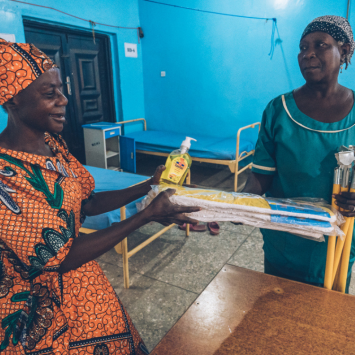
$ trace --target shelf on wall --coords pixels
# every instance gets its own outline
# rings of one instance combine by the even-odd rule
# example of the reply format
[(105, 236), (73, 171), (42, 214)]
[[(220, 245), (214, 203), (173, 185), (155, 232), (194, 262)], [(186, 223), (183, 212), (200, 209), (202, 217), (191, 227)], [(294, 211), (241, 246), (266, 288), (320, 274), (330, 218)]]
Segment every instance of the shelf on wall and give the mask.
[(107, 152), (106, 150), (106, 157), (109, 158), (120, 154), (119, 152), (115, 152), (115, 151), (108, 150)]

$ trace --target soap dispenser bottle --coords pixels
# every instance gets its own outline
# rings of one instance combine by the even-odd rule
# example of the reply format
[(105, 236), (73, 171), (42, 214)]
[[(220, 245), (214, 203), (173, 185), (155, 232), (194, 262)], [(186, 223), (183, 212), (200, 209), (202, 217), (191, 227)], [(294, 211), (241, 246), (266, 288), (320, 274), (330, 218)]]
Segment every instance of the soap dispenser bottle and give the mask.
[(165, 167), (166, 167), (165, 171), (162, 173), (161, 180), (162, 181), (169, 184), (175, 184), (182, 185), (191, 166), (192, 160), (188, 152), (191, 146), (191, 140), (195, 141), (197, 140), (193, 138), (187, 137), (181, 144), (180, 148), (175, 150), (171, 152), (166, 161)]

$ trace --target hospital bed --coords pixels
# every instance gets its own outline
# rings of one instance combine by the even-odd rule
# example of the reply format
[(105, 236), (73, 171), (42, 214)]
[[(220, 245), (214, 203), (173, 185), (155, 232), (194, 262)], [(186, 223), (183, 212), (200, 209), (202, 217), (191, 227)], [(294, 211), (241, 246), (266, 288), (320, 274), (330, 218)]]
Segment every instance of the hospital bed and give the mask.
[[(103, 169), (89, 166), (84, 167), (91, 173), (95, 180), (95, 192), (125, 189), (143, 182), (147, 180), (147, 177), (139, 175)], [(110, 212), (95, 216), (86, 217), (85, 221), (80, 229), (80, 232), (88, 234), (108, 227), (115, 223), (117, 223), (126, 219), (137, 213), (136, 203), (142, 199), (140, 199), (118, 209)], [(176, 224), (171, 224), (152, 236), (137, 246), (129, 252), (126, 238), (120, 243), (115, 246), (116, 253), (122, 254), (123, 266), (124, 287), (129, 289), (129, 266), (128, 261), (130, 257), (134, 255), (174, 226)], [(189, 232), (187, 228), (186, 234), (188, 237)]]
[[(251, 158), (255, 151), (255, 140), (248, 138), (250, 135), (243, 134), (243, 139), (241, 136), (242, 132), (248, 129), (257, 128), (260, 130), (260, 123), (257, 122), (238, 129), (236, 136), (227, 137), (221, 138), (196, 134), (191, 135), (198, 141), (192, 143), (189, 153), (193, 161), (224, 165), (228, 166), (231, 172), (234, 173), (234, 191), (237, 191), (238, 181), (238, 175), (252, 166)], [(121, 125), (140, 122), (143, 124), (143, 130), (125, 134), (124, 137), (132, 139), (134, 142), (136, 152), (150, 155), (163, 156), (167, 156), (175, 149), (179, 148), (181, 143), (185, 138), (184, 134), (174, 132), (147, 130), (147, 124), (145, 118), (138, 118), (138, 119), (116, 122)]]

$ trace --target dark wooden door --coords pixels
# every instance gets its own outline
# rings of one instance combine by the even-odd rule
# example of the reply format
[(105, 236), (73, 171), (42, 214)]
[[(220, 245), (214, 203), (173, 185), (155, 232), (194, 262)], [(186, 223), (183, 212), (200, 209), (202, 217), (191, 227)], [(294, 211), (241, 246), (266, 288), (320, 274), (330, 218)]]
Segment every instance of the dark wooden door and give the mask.
[(64, 92), (68, 99), (66, 118), (67, 122), (62, 133), (68, 145), (71, 152), (81, 163), (85, 163), (84, 141), (82, 125), (101, 121), (110, 122), (115, 122), (115, 115), (113, 95), (112, 70), (109, 37), (101, 34), (95, 34), (95, 43), (91, 32), (77, 31), (58, 26), (51, 26), (35, 22), (24, 20), (26, 42), (32, 43), (44, 52), (57, 64), (60, 69), (64, 87)]

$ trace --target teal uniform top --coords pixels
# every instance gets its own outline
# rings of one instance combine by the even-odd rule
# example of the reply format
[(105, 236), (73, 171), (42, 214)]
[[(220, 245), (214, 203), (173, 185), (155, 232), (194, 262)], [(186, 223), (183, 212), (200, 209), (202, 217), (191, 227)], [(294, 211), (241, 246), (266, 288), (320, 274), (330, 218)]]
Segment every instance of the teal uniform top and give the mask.
[[(331, 123), (323, 123), (310, 118), (299, 110), (294, 99), (292, 91), (274, 99), (268, 104), (263, 114), (259, 136), (257, 141), (252, 169), (256, 173), (274, 175), (271, 187), (266, 196), (288, 198), (301, 197), (309, 197), (322, 198), (331, 203), (334, 169), (337, 165), (335, 154), (341, 145), (355, 145), (355, 119), (354, 106), (348, 115), (339, 122)], [(284, 274), (304, 282), (315, 283), (323, 283), (325, 270), (328, 237), (323, 243), (306, 239), (284, 232), (262, 229), (265, 257), (271, 265)], [(354, 261), (355, 251), (355, 246), (353, 241), (350, 260), (349, 274)]]

